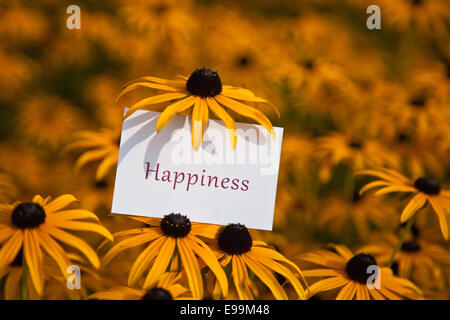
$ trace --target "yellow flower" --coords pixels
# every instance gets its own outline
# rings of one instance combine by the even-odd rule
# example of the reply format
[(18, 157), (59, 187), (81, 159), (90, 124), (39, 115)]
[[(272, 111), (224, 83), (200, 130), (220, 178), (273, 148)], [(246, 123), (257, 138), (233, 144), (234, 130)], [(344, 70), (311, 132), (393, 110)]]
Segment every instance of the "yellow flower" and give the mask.
[(67, 194), (58, 197), (51, 202), (49, 196), (45, 199), (38, 195), (33, 198), (32, 202), (0, 205), (0, 242), (2, 246), (0, 253), (0, 269), (12, 263), (21, 249), (23, 249), (23, 256), (30, 273), (31, 282), (39, 296), (42, 296), (44, 284), (43, 255), (42, 249), (55, 260), (62, 274), (66, 275), (67, 267), (71, 264), (66, 252), (56, 240), (78, 249), (87, 257), (94, 267), (98, 268), (100, 263), (96, 253), (85, 241), (63, 230), (90, 231), (95, 232), (112, 241), (112, 235), (100, 223), (76, 221), (80, 219), (91, 219), (98, 221), (97, 217), (94, 213), (80, 209), (63, 209), (77, 200), (74, 196)]
[(361, 194), (371, 189), (382, 187), (374, 195), (381, 195), (396, 192), (400, 192), (409, 193), (414, 195), (403, 210), (400, 218), (402, 223), (410, 219), (418, 211), (424, 206), (429, 203), (438, 217), (442, 233), (445, 239), (448, 239), (448, 217), (450, 210), (450, 191), (442, 190), (440, 185), (434, 180), (430, 178), (421, 177), (413, 181), (395, 171), (386, 169), (378, 170), (362, 170), (356, 174), (374, 176), (380, 179), (369, 183), (359, 190)]
[(184, 295), (188, 292), (188, 289), (177, 283), (175, 283), (181, 279), (181, 273), (168, 272), (163, 274), (162, 274), (158, 282), (151, 288), (146, 290), (123, 286), (118, 286), (102, 292), (95, 293), (89, 296), (90, 299), (121, 300), (168, 300), (193, 299)]
[(345, 163), (351, 166), (353, 170), (361, 170), (370, 167), (378, 167), (387, 165), (395, 167), (399, 164), (397, 157), (383, 146), (377, 141), (373, 139), (362, 139), (354, 134), (348, 134), (334, 133), (327, 136), (318, 138), (317, 154), (322, 163), (322, 167), (319, 172), (320, 179), (325, 182), (330, 178), (331, 172), (331, 168), (341, 163)]
[(100, 161), (96, 171), (95, 177), (96, 181), (102, 181), (107, 175), (117, 164), (119, 152), (120, 138), (120, 134), (112, 130), (105, 129), (99, 132), (91, 131), (82, 131), (75, 134), (72, 142), (68, 144), (66, 150), (86, 150), (77, 160), (75, 164), (76, 171), (80, 169), (89, 162)]
[(352, 300), (356, 297), (357, 300), (369, 300), (373, 299), (378, 300), (398, 300), (402, 297), (413, 299), (421, 297), (421, 292), (414, 284), (407, 280), (394, 276), (390, 268), (384, 267), (380, 267), (379, 274), (380, 287), (378, 288), (374, 285), (374, 289), (368, 289), (367, 282), (372, 273), (367, 273), (369, 266), (378, 266), (375, 258), (369, 254), (361, 253), (354, 255), (346, 246), (340, 245), (332, 245), (337, 253), (327, 250), (322, 250), (315, 252), (307, 253), (301, 256), (301, 259), (317, 265), (323, 266), (325, 268), (313, 269), (304, 271), (304, 276), (308, 278), (326, 278), (316, 282), (309, 287), (311, 296), (324, 291), (328, 291), (341, 288), (336, 296), (336, 300)]
[(164, 219), (130, 217), (148, 225), (149, 227), (131, 229), (115, 233), (114, 237), (127, 237), (120, 241), (111, 248), (102, 260), (102, 264), (107, 264), (119, 253), (129, 248), (151, 242), (141, 253), (134, 263), (129, 273), (128, 284), (131, 286), (135, 285), (144, 272), (151, 266), (143, 285), (144, 290), (150, 288), (157, 282), (168, 267), (174, 268), (178, 267), (178, 260), (181, 259), (181, 265), (187, 277), (190, 289), (194, 298), (200, 300), (203, 296), (203, 282), (198, 258), (215, 274), (223, 294), (226, 297), (228, 290), (228, 282), (225, 274), (212, 251), (198, 236), (210, 238), (214, 237), (218, 227), (213, 225), (193, 223), (185, 216), (173, 214), (165, 215)]
[(299, 276), (304, 280), (302, 273), (298, 267), (281, 254), (270, 248), (262, 241), (254, 241), (246, 227), (240, 224), (230, 224), (220, 229), (215, 239), (211, 244), (211, 247), (220, 261), (221, 265), (225, 267), (231, 267), (231, 272), (236, 290), (240, 299), (244, 300), (255, 299), (250, 289), (251, 285), (251, 280), (247, 268), (269, 288), (276, 299), (281, 300), (289, 299), (284, 289), (280, 284), (273, 274), (274, 271), (283, 276), (294, 288), (299, 298), (303, 300), (306, 299), (305, 291), (298, 278)]
[(433, 89), (423, 84), (417, 84), (412, 82), (405, 84), (405, 87), (392, 85), (390, 100), (386, 108), (386, 112), (395, 124), (395, 128), (408, 132), (413, 132), (421, 138), (425, 138), (436, 132), (442, 133), (441, 127), (447, 127), (450, 120), (450, 112), (446, 102), (441, 99)]
[(73, 131), (82, 124), (82, 119), (74, 106), (67, 101), (56, 96), (47, 96), (39, 97), (33, 96), (24, 101), (18, 116), (19, 124), (18, 122), (19, 130), (30, 140), (42, 144), (47, 144), (52, 147), (57, 147), (61, 146)]
[[(156, 129), (159, 133), (176, 114), (188, 110), (193, 106), (192, 115), (192, 144), (195, 150), (201, 145), (205, 128), (209, 118), (209, 110), (211, 110), (215, 116), (222, 120), (228, 129), (232, 147), (235, 148), (237, 139), (235, 122), (223, 107), (225, 107), (240, 115), (253, 119), (265, 127), (271, 134), (274, 139), (275, 137), (273, 127), (269, 119), (258, 109), (246, 105), (236, 100), (251, 102), (267, 103), (272, 106), (265, 100), (256, 96), (249, 90), (241, 88), (223, 85), (218, 73), (204, 68), (195, 70), (189, 77), (182, 77), (182, 80), (167, 80), (150, 76), (138, 79), (126, 85), (118, 97), (117, 100), (123, 95), (139, 87), (145, 87), (157, 89), (171, 92), (144, 99), (130, 107), (125, 116), (126, 118), (139, 109), (150, 110), (160, 103), (166, 103), (170, 101), (171, 103), (160, 115), (156, 124)], [(273, 107), (277, 112), (277, 108)]]
[[(421, 286), (430, 287), (441, 289), (445, 286), (445, 268), (450, 266), (450, 254), (447, 249), (439, 244), (423, 239), (420, 231), (417, 227), (413, 227), (413, 237), (403, 243), (395, 258), (392, 268), (395, 274), (403, 278), (410, 279)], [(377, 235), (372, 242), (362, 248), (364, 251), (374, 255), (380, 264), (384, 264), (388, 262), (393, 251), (399, 240), (395, 235)]]
[(392, 229), (397, 221), (398, 217), (397, 218), (395, 208), (392, 204), (382, 202), (380, 198), (365, 196), (360, 196), (357, 190), (356, 190), (350, 203), (339, 197), (334, 196), (329, 198), (325, 198), (320, 206), (316, 220), (319, 227), (328, 229), (334, 236), (342, 235), (348, 225), (350, 221), (356, 229), (358, 236), (365, 239), (371, 232), (373, 226), (383, 229), (388, 228)]
[(449, 32), (446, 23), (450, 17), (450, 11), (448, 7), (448, 3), (444, 0), (400, 0), (394, 1), (384, 0), (380, 0), (380, 8), (382, 8), (384, 15), (388, 24), (392, 25), (402, 30), (409, 30), (413, 28), (426, 34), (445, 35)]

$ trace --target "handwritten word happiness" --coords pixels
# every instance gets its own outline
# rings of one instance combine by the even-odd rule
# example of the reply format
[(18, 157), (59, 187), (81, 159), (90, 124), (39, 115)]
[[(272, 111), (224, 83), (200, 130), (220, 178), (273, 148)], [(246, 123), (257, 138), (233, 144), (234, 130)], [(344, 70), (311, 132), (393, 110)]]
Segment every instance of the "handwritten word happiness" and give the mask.
[(232, 179), (227, 177), (221, 178), (215, 176), (205, 175), (206, 170), (202, 170), (203, 174), (179, 172), (178, 171), (160, 170), (160, 165), (158, 162), (155, 169), (150, 169), (150, 162), (146, 162), (146, 175), (145, 179), (153, 178), (157, 181), (165, 182), (173, 184), (173, 190), (175, 190), (178, 185), (184, 185), (186, 191), (189, 191), (190, 187), (195, 186), (210, 187), (234, 190), (248, 191), (250, 180), (243, 180), (236, 178)]

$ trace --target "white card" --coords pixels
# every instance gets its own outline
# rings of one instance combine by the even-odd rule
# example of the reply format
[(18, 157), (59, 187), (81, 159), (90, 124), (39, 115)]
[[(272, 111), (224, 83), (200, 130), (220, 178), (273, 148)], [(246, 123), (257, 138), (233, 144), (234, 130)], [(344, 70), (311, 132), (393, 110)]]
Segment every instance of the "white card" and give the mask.
[(275, 126), (275, 141), (264, 127), (252, 124), (236, 123), (237, 131), (237, 141), (236, 148), (232, 150), (228, 131), (222, 121), (209, 120), (204, 133), (203, 142), (198, 150), (194, 151), (191, 141), (191, 117), (176, 115), (160, 132), (156, 134), (156, 122), (160, 113), (150, 111), (138, 110), (123, 122), (122, 132), (112, 208), (112, 213), (161, 218), (170, 213), (180, 213), (187, 216), (191, 221), (223, 225), (231, 223), (240, 223), (255, 229), (272, 230), (283, 129)]

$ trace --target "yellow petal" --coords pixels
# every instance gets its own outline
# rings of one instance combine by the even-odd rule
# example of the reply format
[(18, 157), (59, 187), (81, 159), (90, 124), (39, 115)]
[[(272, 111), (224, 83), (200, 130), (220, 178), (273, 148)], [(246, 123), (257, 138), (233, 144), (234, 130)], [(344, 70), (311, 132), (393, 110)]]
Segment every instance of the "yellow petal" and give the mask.
[(70, 262), (63, 248), (54, 240), (46, 233), (39, 230), (36, 231), (35, 236), (39, 238), (39, 241), (42, 247), (47, 253), (50, 256), (55, 260), (62, 274), (66, 277), (68, 276), (67, 269), (70, 264)]
[(176, 240), (171, 237), (164, 237), (165, 241), (162, 244), (159, 252), (155, 259), (149, 272), (145, 280), (143, 287), (144, 289), (148, 289), (158, 282), (161, 276), (166, 270), (174, 253)]
[[(0, 243), (1, 243), (6, 239), (7, 239), (16, 232), (16, 229), (6, 225), (1, 225), (0, 228)], [(9, 221), (11, 220), (10, 215), (8, 215)]]
[(441, 205), (438, 200), (437, 197), (433, 196), (429, 196), (428, 199), (432, 207), (436, 213), (439, 219), (439, 222), (442, 233), (445, 239), (448, 240), (449, 236), (448, 227), (448, 223), (447, 219), (448, 213)]
[(175, 88), (167, 85), (151, 83), (149, 82), (137, 82), (129, 85), (123, 89), (117, 97), (115, 101), (117, 102), (122, 96), (138, 88), (139, 87), (144, 87), (162, 90), (167, 91), (173, 91), (175, 92), (179, 90)]
[(226, 97), (222, 95), (218, 95), (214, 98), (224, 106), (243, 116), (247, 117), (256, 121), (266, 128), (271, 134), (273, 139), (275, 139), (275, 133), (272, 125), (270, 121), (260, 110), (250, 107), (235, 100)]
[(202, 132), (202, 113), (203, 109), (201, 103), (202, 99), (198, 97), (195, 101), (192, 113), (192, 133), (191, 135), (192, 143), (194, 150), (197, 150), (198, 148), (201, 144), (203, 135)]
[(52, 213), (58, 211), (74, 202), (78, 202), (78, 201), (75, 196), (74, 196), (70, 194), (65, 194), (56, 198), (45, 206), (44, 209), (46, 213)]
[(278, 117), (280, 117), (280, 113), (278, 109), (272, 104), (263, 98), (257, 97), (254, 95), (250, 95), (246, 92), (240, 88), (223, 88), (221, 94), (229, 98), (246, 101), (264, 103), (268, 104), (276, 113)]
[(189, 244), (194, 252), (196, 254), (202, 259), (205, 264), (209, 267), (216, 277), (219, 283), (224, 297), (228, 296), (228, 283), (226, 275), (224, 271), (221, 267), (216, 257), (211, 250), (206, 244), (200, 245), (190, 239), (193, 237), (189, 234), (186, 239)]
[(424, 194), (420, 193), (418, 193), (411, 199), (404, 209), (401, 215), (401, 221), (402, 223), (408, 220), (420, 209), (425, 205), (427, 198)]
[(39, 241), (34, 235), (34, 231), (26, 229), (24, 231), (24, 255), (31, 279), (36, 290), (40, 297), (43, 293), (43, 289), (44, 281), (43, 276), (42, 253), (39, 245)]
[(277, 280), (269, 270), (258, 262), (248, 255), (242, 255), (243, 258), (246, 264), (253, 272), (271, 291), (274, 296), (277, 300), (287, 300), (288, 298), (286, 293)]
[(95, 252), (86, 241), (75, 236), (69, 233), (47, 224), (44, 224), (40, 226), (44, 232), (46, 232), (53, 237), (64, 243), (77, 249), (82, 252), (95, 268), (99, 268), (100, 264), (99, 258)]
[(239, 299), (244, 300), (253, 300), (253, 296), (248, 286), (248, 274), (247, 269), (244, 263), (239, 255), (235, 255), (232, 260), (232, 271), (234, 283)]
[(342, 276), (342, 272), (341, 274), (339, 271), (332, 269), (313, 269), (311, 270), (303, 270), (303, 275), (306, 277), (323, 277), (334, 276), (332, 277), (338, 276)]
[(76, 171), (81, 169), (84, 165), (90, 162), (97, 161), (101, 159), (109, 153), (111, 151), (108, 149), (94, 149), (96, 150), (91, 150), (84, 153), (78, 158), (75, 164), (75, 169)]
[(124, 117), (126, 119), (136, 111), (141, 108), (160, 103), (178, 99), (186, 97), (188, 95), (185, 93), (165, 93), (167, 94), (163, 94), (143, 99), (129, 108), (126, 113)]
[(321, 280), (316, 282), (309, 287), (310, 290), (312, 295), (319, 293), (319, 292), (332, 290), (336, 288), (341, 287), (347, 284), (349, 280), (347, 280), (341, 276), (337, 277), (333, 277)]
[(298, 295), (300, 299), (304, 300), (306, 299), (306, 295), (304, 290), (298, 279), (295, 276), (290, 270), (279, 263), (275, 261), (259, 255), (260, 256), (253, 254), (251, 251), (247, 254), (264, 265), (269, 268), (285, 277), (291, 284), (294, 288)]
[(188, 244), (186, 244), (182, 238), (177, 238), (177, 246), (178, 250), (185, 272), (187, 276), (190, 289), (194, 298), (197, 299), (203, 299), (203, 283), (201, 275), (199, 266), (196, 258), (194, 254)]
[(22, 268), (12, 268), (6, 280), (4, 291), (5, 293), (5, 299), (8, 300), (16, 300), (20, 299), (18, 292), (19, 285), (22, 278)]
[(23, 240), (23, 231), (19, 229), (14, 232), (14, 233), (6, 243), (4, 243), (0, 250), (0, 269), (10, 264), (15, 258), (19, 251), (22, 246)]
[(117, 152), (113, 152), (102, 160), (97, 169), (95, 178), (98, 182), (99, 181), (105, 178), (108, 172), (113, 166), (117, 164), (118, 160), (118, 149)]
[(193, 105), (196, 98), (192, 96), (189, 96), (184, 99), (176, 102), (172, 104), (165, 108), (165, 109), (159, 116), (156, 124), (156, 128), (157, 132), (158, 132), (163, 129), (172, 118), (178, 113), (186, 110), (192, 106)]
[(217, 103), (215, 99), (211, 98), (207, 98), (207, 103), (212, 112), (220, 119), (223, 121), (228, 130), (228, 132), (232, 149), (235, 149), (237, 141), (236, 126), (234, 121), (232, 117)]
[(374, 188), (381, 186), (386, 186), (391, 184), (389, 182), (377, 180), (378, 181), (374, 181), (367, 184), (359, 190), (359, 194), (361, 195), (365, 193), (367, 191)]
[(113, 237), (112, 235), (106, 228), (99, 224), (93, 222), (89, 222), (75, 221), (67, 220), (63, 221), (53, 220), (52, 223), (53, 225), (63, 229), (82, 231), (89, 231), (97, 233), (103, 236), (111, 241), (113, 241)]
[(342, 288), (336, 298), (336, 300), (352, 300), (356, 292), (357, 287), (355, 282), (351, 281), (349, 283)]
[(375, 193), (375, 196), (377, 196), (395, 192), (399, 192), (414, 193), (418, 191), (415, 188), (407, 186), (391, 186), (389, 187), (382, 188)]
[(141, 275), (142, 275), (161, 248), (162, 243), (165, 241), (165, 237), (160, 237), (147, 246), (138, 257), (134, 263), (130, 271), (128, 279), (128, 285), (132, 286), (136, 284)]
[(92, 212), (87, 210), (81, 209), (73, 209), (71, 210), (65, 210), (54, 213), (48, 215), (47, 218), (50, 221), (58, 220), (59, 221), (69, 220), (82, 219), (93, 219), (96, 221), (100, 221), (98, 217)]
[(144, 244), (153, 240), (161, 236), (161, 234), (153, 231), (154, 230), (148, 230), (135, 236), (125, 239), (115, 244), (102, 259), (102, 265), (106, 265), (116, 256), (123, 251), (129, 248)]

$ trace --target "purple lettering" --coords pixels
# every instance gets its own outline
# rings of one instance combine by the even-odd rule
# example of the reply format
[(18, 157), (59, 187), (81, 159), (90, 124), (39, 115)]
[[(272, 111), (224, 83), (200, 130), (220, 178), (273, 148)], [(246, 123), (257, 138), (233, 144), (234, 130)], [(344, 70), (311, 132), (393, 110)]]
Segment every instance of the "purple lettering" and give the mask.
[(148, 179), (150, 173), (151, 175), (151, 172), (155, 172), (155, 180), (158, 181), (159, 181), (158, 176), (159, 166), (159, 162), (156, 166), (156, 170), (150, 170), (150, 162), (146, 162), (147, 167), (146, 172), (146, 179)]

